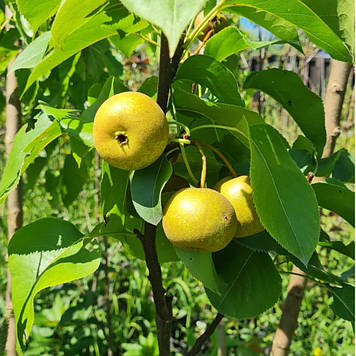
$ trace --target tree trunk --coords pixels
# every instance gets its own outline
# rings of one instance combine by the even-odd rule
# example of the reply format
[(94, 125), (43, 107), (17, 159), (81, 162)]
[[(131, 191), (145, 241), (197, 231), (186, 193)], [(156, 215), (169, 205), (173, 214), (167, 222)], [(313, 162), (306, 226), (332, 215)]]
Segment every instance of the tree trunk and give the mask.
[[(8, 157), (11, 150), (14, 138), (21, 124), (21, 106), (17, 92), (17, 82), (15, 73), (8, 70), (6, 80), (6, 120), (5, 127), (6, 131), (5, 136), (5, 146), (6, 156)], [(22, 199), (21, 180), (19, 186), (8, 194), (7, 203), (7, 210), (8, 214), (7, 218), (8, 232), (8, 239), (10, 240), (16, 230), (22, 226)], [(11, 277), (8, 269), (7, 274), (6, 309), (6, 314), (8, 318), (8, 335), (5, 349), (8, 356), (16, 356), (16, 327), (11, 298)], [(11, 10), (6, 6), (5, 10), (7, 19), (11, 16)], [(12, 60), (9, 64), (8, 68), (10, 68), (14, 60)], [(7, 30), (9, 30), (9, 25), (7, 25)]]
[(218, 342), (217, 343), (218, 345), (217, 356), (227, 356), (226, 334), (225, 330), (225, 327), (224, 318), (220, 323), (217, 328), (217, 338)]
[[(351, 64), (335, 60), (332, 60), (330, 75), (324, 103), (325, 115), (325, 124), (327, 136), (327, 140), (324, 148), (322, 158), (328, 157), (333, 153), (337, 137), (340, 135), (340, 129), (339, 122), (346, 88), (351, 67)], [(274, 338), (270, 356), (285, 356), (289, 354), (289, 350), (293, 335), (297, 325), (297, 320), (307, 281), (305, 277), (295, 275), (291, 275), (288, 287), (287, 296), (282, 307), (282, 314), (279, 325)], [(293, 266), (293, 273), (305, 275), (298, 267)], [(318, 177), (312, 181), (314, 182), (322, 180), (323, 178)]]
[(352, 64), (333, 60), (328, 85), (324, 106), (325, 110), (325, 120), (327, 135), (327, 141), (323, 153), (323, 157), (328, 157), (333, 153), (337, 139), (341, 132), (339, 124), (340, 116), (343, 104), (346, 87), (351, 67)]

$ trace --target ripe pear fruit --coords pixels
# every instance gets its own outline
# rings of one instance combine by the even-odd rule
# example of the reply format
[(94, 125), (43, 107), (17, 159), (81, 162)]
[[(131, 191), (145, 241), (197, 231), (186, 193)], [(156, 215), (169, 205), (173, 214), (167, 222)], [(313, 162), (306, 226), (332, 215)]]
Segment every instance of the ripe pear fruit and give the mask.
[(221, 180), (216, 184), (215, 189), (218, 191), (228, 199), (234, 207), (238, 223), (235, 237), (243, 237), (253, 235), (264, 230), (264, 228), (257, 214), (255, 206), (253, 201), (252, 190), (249, 177), (245, 175), (234, 178), (228, 177)]
[(112, 166), (125, 170), (136, 170), (144, 168), (155, 162), (163, 152), (168, 142), (168, 124), (165, 115), (157, 103), (151, 97), (139, 92), (122, 92), (107, 99), (99, 108), (94, 118), (93, 133), (94, 145), (99, 155)]
[(173, 195), (166, 205), (162, 221), (164, 231), (168, 239), (173, 245), (183, 249), (204, 252), (214, 252), (223, 249), (233, 238), (236, 231), (237, 222), (233, 206), (223, 195), (214, 190), (207, 188), (184, 188)]

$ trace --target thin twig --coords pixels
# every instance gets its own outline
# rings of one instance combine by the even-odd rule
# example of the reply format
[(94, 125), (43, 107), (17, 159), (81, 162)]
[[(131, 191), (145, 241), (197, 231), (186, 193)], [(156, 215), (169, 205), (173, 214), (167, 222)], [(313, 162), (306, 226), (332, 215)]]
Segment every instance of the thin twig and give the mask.
[(237, 173), (228, 160), (220, 151), (213, 146), (205, 142), (203, 142), (196, 140), (191, 140), (193, 143), (196, 142), (200, 143), (203, 146), (205, 146), (217, 155), (224, 163), (231, 173), (233, 177), (237, 177), (238, 175)]
[(201, 188), (205, 188), (206, 182), (207, 164), (207, 162), (205, 154), (199, 142), (197, 141), (194, 142), (194, 143), (198, 150), (201, 156), (202, 162), (201, 177), (200, 182), (200, 186)]
[(204, 46), (208, 40), (214, 32), (214, 30), (212, 29), (210, 30), (209, 30), (207, 34), (205, 36), (203, 40), (200, 44), (196, 51), (195, 50), (194, 55), (198, 55), (200, 52), (200, 51)]
[(202, 335), (198, 337), (195, 343), (191, 349), (187, 352), (186, 351), (185, 356), (193, 356), (199, 353), (202, 347), (209, 338), (213, 333), (220, 322), (224, 316), (220, 313), (218, 313), (213, 321)]
[(192, 180), (193, 184), (196, 185), (198, 184), (198, 180), (194, 175), (189, 164), (188, 158), (187, 158), (184, 145), (183, 143), (180, 143), (180, 148), (184, 164), (185, 164), (187, 171), (189, 175)]

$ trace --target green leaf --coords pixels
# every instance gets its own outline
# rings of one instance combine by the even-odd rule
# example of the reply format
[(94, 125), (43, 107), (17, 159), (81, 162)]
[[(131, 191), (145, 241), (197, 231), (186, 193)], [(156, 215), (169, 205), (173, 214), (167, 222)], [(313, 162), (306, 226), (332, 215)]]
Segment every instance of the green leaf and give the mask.
[(258, 125), (250, 127), (251, 152), (251, 181), (254, 193), (254, 200), (259, 217), (266, 229), (279, 244), (306, 264), (312, 255), (318, 242), (320, 231), (319, 213), (316, 198), (312, 188), (291, 158), (287, 151), (282, 137), (271, 127), (267, 125)]
[(244, 84), (244, 88), (252, 88), (260, 90), (266, 93), (279, 102), (290, 114), (299, 126), (305, 135), (314, 145), (320, 157), (321, 156), (326, 140), (324, 113), (323, 103), (320, 97), (315, 94), (305, 86), (299, 76), (293, 72), (274, 68), (250, 74), (247, 78)]
[(289, 253), (279, 245), (270, 235), (265, 229), (263, 231), (254, 235), (237, 239), (236, 241), (240, 244), (246, 247), (255, 251), (261, 252), (265, 252), (274, 251), (278, 253), (283, 255)]
[(354, 324), (355, 316), (355, 290), (353, 286), (349, 285), (345, 285), (341, 288), (333, 287), (331, 290), (333, 297), (333, 303), (330, 305), (335, 314), (343, 319), (350, 321)]
[[(319, 159), (317, 165), (316, 176), (321, 177), (328, 177), (335, 171), (337, 176), (338, 174), (347, 181), (350, 180), (353, 182), (354, 172), (354, 165), (350, 156), (346, 149), (340, 149), (332, 154), (331, 156)], [(333, 178), (338, 179), (334, 175)]]
[(156, 76), (152, 76), (148, 78), (144, 80), (144, 81), (141, 85), (137, 91), (140, 92), (141, 92), (153, 98), (154, 98), (157, 92), (158, 88), (158, 77)]
[(179, 261), (179, 259), (177, 255), (176, 250), (174, 247), (167, 238), (164, 232), (162, 225), (162, 223), (159, 223), (157, 227), (156, 238), (156, 248), (159, 262), (162, 263), (170, 262), (175, 261)]
[(242, 16), (263, 27), (273, 34), (278, 38), (285, 42), (289, 43), (293, 46), (298, 50), (303, 53), (303, 50), (300, 43), (298, 33), (296, 28), (293, 24), (278, 16), (267, 11), (246, 6), (234, 6), (225, 10)]
[[(173, 84), (174, 92), (174, 101), (177, 111), (190, 112), (202, 116), (209, 121), (201, 121), (201, 125), (210, 124), (214, 124), (228, 127), (232, 127), (237, 130), (230, 132), (239, 139), (245, 146), (249, 147), (249, 134), (248, 125), (251, 125), (263, 123), (263, 121), (256, 112), (247, 109), (241, 106), (219, 103), (215, 103), (200, 99), (199, 97), (184, 90), (180, 87), (179, 83), (177, 82)], [(199, 138), (199, 131), (196, 131), (192, 136)], [(247, 119), (248, 126), (246, 123)]]
[[(343, 279), (325, 271), (320, 263), (317, 253), (315, 251), (307, 266), (303, 265), (298, 259), (282, 247), (271, 237), (267, 231), (261, 231), (263, 232), (244, 238), (239, 238), (235, 240), (238, 244), (259, 252), (268, 252), (273, 251), (280, 255), (286, 256), (288, 260), (294, 264), (304, 272), (310, 276), (318, 279), (327, 283), (332, 283), (338, 285), (343, 285), (344, 283)], [(335, 244), (329, 243), (331, 244), (319, 242), (320, 245), (326, 247), (338, 249), (351, 257), (352, 252), (351, 250), (353, 243), (347, 246), (341, 244), (337, 244), (335, 240)], [(321, 229), (321, 233), (325, 234), (325, 232)]]
[(118, 77), (110, 76), (105, 82), (95, 103), (85, 110), (84, 110), (80, 116), (80, 120), (86, 123), (88, 122), (93, 123), (96, 112), (103, 102), (112, 96), (121, 92), (128, 91), (128, 89)]
[(27, 169), (26, 173), (27, 182), (26, 180), (25, 191), (27, 192), (31, 191), (34, 187), (43, 169), (48, 163), (48, 158), (46, 157), (37, 157), (29, 166)]
[[(221, 168), (221, 164), (216, 160), (214, 153), (207, 149), (203, 148), (204, 153), (206, 157), (207, 163), (206, 181), (208, 186), (214, 186), (219, 179), (219, 173)], [(202, 164), (202, 159), (200, 154), (196, 147), (189, 145), (185, 149), (188, 161), (194, 176), (199, 178), (201, 174)], [(183, 178), (187, 181), (192, 181), (188, 173), (187, 174), (187, 169), (182, 159), (178, 159), (174, 164), (174, 172), (179, 176)], [(201, 132), (198, 133), (200, 138)]]
[(5, 31), (1, 31), (0, 34), (0, 56), (1, 60), (0, 63), (0, 73), (3, 73), (7, 68), (10, 62), (15, 56), (18, 52), (19, 48), (15, 45), (15, 41), (19, 38), (19, 34), (17, 30), (14, 28), (9, 29), (11, 30)]
[[(105, 217), (110, 217), (110, 214), (117, 214), (120, 218), (122, 227), (124, 226), (125, 220), (125, 215), (127, 212), (127, 204), (126, 199), (127, 191), (129, 183), (129, 176), (130, 172), (119, 169), (111, 166), (107, 163), (103, 161), (102, 166), (102, 176), (100, 192), (101, 199), (101, 203), (102, 215)], [(119, 229), (120, 231), (123, 229)]]
[(343, 218), (353, 226), (354, 226), (355, 222), (355, 208), (354, 210), (355, 202), (355, 193), (349, 189), (340, 182), (334, 179), (327, 179), (326, 181), (312, 184), (312, 186), (316, 194), (319, 206), (323, 207), (336, 213)]
[(215, 293), (206, 287), (206, 292), (211, 303), (219, 312), (225, 315), (242, 319), (254, 317), (271, 307), (276, 303), (281, 293), (281, 279), (270, 257), (267, 253), (262, 253), (251, 250), (240, 245), (233, 240), (226, 248), (213, 254), (214, 264), (219, 277), (219, 294)]
[(15, 71), (19, 69), (28, 68), (32, 68), (36, 66), (42, 59), (46, 51), (51, 35), (50, 31), (43, 33), (32, 42), (21, 52), (19, 54), (16, 58), (11, 68), (12, 71)]
[(223, 103), (239, 105), (244, 107), (244, 103), (241, 98), (238, 89), (237, 82), (232, 72), (224, 65), (211, 57), (203, 55), (197, 55), (190, 57), (182, 63), (179, 67), (175, 77), (176, 80), (183, 79), (187, 79), (200, 84), (210, 89), (213, 94)]
[(40, 151), (50, 142), (62, 134), (57, 122), (51, 122), (45, 114), (38, 115), (38, 117), (34, 128), (31, 129), (25, 124), (17, 133), (13, 142), (12, 148), (5, 167), (2, 174), (0, 184), (0, 204), (6, 199), (8, 192), (15, 188), (19, 181), (21, 175), (29, 165), (37, 156)]
[(99, 12), (100, 6), (104, 4), (107, 0), (88, 0), (80, 6), (78, 6), (78, 2), (75, 0), (66, 0), (59, 9), (54, 20), (51, 28), (52, 36), (52, 40), (55, 47), (63, 47), (65, 39), (67, 38), (74, 32), (83, 26), (90, 18), (92, 14), (92, 16)]
[(175, 248), (175, 250), (178, 256), (192, 275), (203, 283), (205, 287), (214, 292), (219, 294), (218, 282), (218, 277), (212, 257), (212, 254), (208, 252), (199, 252), (191, 251)]
[(315, 148), (314, 147), (310, 140), (303, 136), (299, 135), (293, 144), (292, 148), (288, 150), (289, 153), (292, 158), (300, 169), (305, 176), (310, 172), (314, 172), (316, 168)]
[(354, 278), (355, 274), (355, 263), (354, 265), (342, 273), (341, 276), (342, 279), (347, 280), (353, 278)]
[(79, 193), (83, 190), (83, 186), (86, 182), (88, 178), (88, 174), (87, 169), (85, 164), (81, 164), (79, 168), (73, 156), (69, 154), (65, 155), (64, 166), (62, 172), (61, 170), (62, 186), (61, 184), (63, 203), (68, 206), (78, 197)]
[[(334, 58), (341, 61), (350, 62), (352, 61), (352, 57), (347, 47), (341, 38), (330, 28), (328, 24), (324, 22), (322, 18), (303, 2), (299, 0), (291, 0), (287, 1), (281, 0), (274, 1), (256, 0), (245, 0), (241, 1), (229, 0), (224, 3), (224, 7), (229, 7), (234, 6), (254, 8), (258, 11), (261, 10), (278, 17), (302, 29), (315, 44), (329, 53)], [(333, 15), (332, 13), (328, 15)]]
[(21, 13), (27, 20), (30, 24), (33, 30), (33, 33), (36, 33), (40, 25), (44, 23), (47, 19), (55, 14), (62, 0), (51, 0), (39, 1), (35, 3), (31, 0), (17, 0), (18, 8)]
[(13, 236), (8, 246), (9, 262), (9, 267), (12, 279), (12, 300), (16, 321), (17, 339), (22, 349), (31, 330), (34, 318), (34, 310), (33, 301), (36, 294), (43, 289), (84, 277), (97, 269), (100, 262), (100, 254), (98, 250), (91, 251), (84, 247), (82, 240), (83, 236), (71, 223), (55, 218), (43, 218), (21, 228)]
[(355, 36), (354, 26), (355, 27), (355, 5), (353, 0), (300, 0), (312, 9), (348, 46), (352, 54), (354, 55)]
[(137, 47), (139, 45), (145, 42), (144, 39), (134, 34), (128, 34), (122, 38), (119, 38), (119, 36), (114, 36), (114, 37), (110, 39), (117, 49), (123, 53), (127, 58), (129, 58)]
[(276, 43), (280, 43), (280, 41), (251, 41), (234, 26), (228, 26), (210, 38), (205, 45), (204, 54), (210, 56), (214, 58), (218, 61), (221, 61), (233, 54), (241, 52), (247, 49), (251, 49), (256, 50)]
[(172, 166), (163, 154), (158, 160), (148, 167), (140, 170), (135, 171), (131, 179), (131, 185), (130, 183), (132, 201), (137, 212), (142, 219), (156, 226), (160, 221), (162, 217), (161, 193), (165, 185), (172, 173)]
[(26, 146), (23, 150), (26, 154), (26, 156), (24, 159), (22, 168), (21, 172), (23, 173), (39, 154), (43, 149), (57, 138), (62, 135), (62, 131), (60, 126), (57, 121), (53, 121), (52, 124), (37, 137)]
[(337, 251), (341, 253), (346, 256), (351, 257), (349, 258), (355, 259), (355, 245), (354, 241), (353, 241), (346, 245), (341, 241), (320, 241), (319, 244), (320, 246)]
[[(227, 159), (239, 175), (248, 175), (250, 167), (250, 150), (232, 135), (228, 133), (223, 137), (221, 142), (215, 142), (214, 145)], [(226, 176), (231, 173), (229, 173), (227, 168), (224, 168), (225, 174), (221, 171), (222, 176)]]
[(160, 27), (168, 39), (170, 56), (172, 57), (178, 44), (181, 35), (184, 29), (205, 4), (206, 0), (196, 0), (193, 2), (185, 2), (178, 0), (158, 0), (154, 1), (138, 0), (122, 0), (121, 2), (132, 12), (145, 19), (151, 23)]
[(342, 151), (338, 159), (335, 163), (334, 169), (333, 169), (332, 173), (332, 177), (343, 182), (348, 183), (354, 183), (355, 179), (355, 169), (354, 160), (351, 154), (345, 150), (342, 150)]
[[(115, 34), (118, 29), (124, 30), (132, 25), (134, 18), (130, 18), (130, 21), (125, 20), (125, 16), (127, 16), (127, 12), (122, 6), (110, 7), (99, 12), (94, 12), (93, 16), (87, 16), (80, 25), (76, 23), (77, 27), (74, 32), (67, 31), (67, 26), (63, 27), (64, 34), (60, 35), (60, 28), (57, 27), (55, 38), (59, 41), (64, 41), (53, 48), (53, 50), (39, 63), (33, 69), (27, 81), (24, 92), (37, 80), (43, 76), (48, 74), (48, 72), (73, 55), (92, 44), (110, 36)], [(70, 24), (73, 17), (72, 14), (67, 20), (67, 24)], [(72, 5), (78, 7), (77, 2), (71, 1)], [(77, 13), (74, 8), (72, 13)]]

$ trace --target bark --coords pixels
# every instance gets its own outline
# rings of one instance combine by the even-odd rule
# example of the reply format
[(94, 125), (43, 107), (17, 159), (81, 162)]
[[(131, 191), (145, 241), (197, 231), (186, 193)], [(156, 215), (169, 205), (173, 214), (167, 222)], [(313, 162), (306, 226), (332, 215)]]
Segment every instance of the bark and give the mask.
[(110, 294), (110, 285), (109, 270), (108, 245), (108, 241), (106, 236), (104, 236), (104, 263), (105, 285), (105, 309), (108, 331), (107, 339), (108, 345), (108, 350), (107, 355), (109, 356), (113, 356), (114, 354), (113, 333), (111, 313)]
[(153, 296), (156, 312), (156, 322), (160, 356), (170, 356), (170, 342), (172, 319), (172, 296), (167, 295), (163, 286), (161, 268), (158, 259), (155, 242), (156, 236), (156, 226), (150, 224), (146, 222), (144, 236), (139, 231), (135, 231), (136, 234), (141, 241), (144, 251), (146, 263), (149, 273), (148, 277), (152, 287)]
[(347, 119), (344, 127), (345, 127), (346, 130), (350, 129), (353, 125), (354, 124), (355, 100), (355, 87), (353, 87), (352, 93), (351, 93), (348, 107), (347, 108), (348, 110), (347, 115)]
[(328, 157), (333, 153), (337, 139), (341, 132), (339, 122), (345, 94), (346, 88), (351, 67), (351, 64), (334, 60), (333, 59), (331, 69), (324, 106), (325, 110), (325, 119), (327, 135), (327, 141), (323, 153), (323, 157)]
[[(149, 272), (149, 279), (152, 289), (156, 312), (156, 318), (157, 334), (160, 356), (170, 356), (170, 343), (172, 322), (173, 318), (172, 311), (172, 296), (167, 294), (163, 286), (161, 267), (159, 263), (156, 248), (156, 227), (146, 222), (143, 236), (139, 231), (135, 231), (142, 244), (145, 256), (146, 265)], [(176, 51), (172, 58), (169, 57), (168, 39), (162, 34), (161, 40), (159, 76), (157, 99), (158, 104), (164, 112), (166, 112), (171, 82), (177, 70), (183, 50), (183, 37), (181, 38)]]
[[(289, 349), (294, 332), (297, 326), (297, 321), (307, 281), (308, 280), (304, 277), (296, 275), (291, 275), (287, 292), (287, 296), (282, 306), (282, 314), (279, 325), (274, 338), (272, 347), (271, 356), (285, 356), (289, 354)], [(294, 265), (292, 272), (295, 273), (304, 275), (304, 272)]]
[[(15, 74), (8, 70), (6, 80), (6, 120), (5, 127), (6, 131), (5, 136), (5, 146), (6, 156), (8, 157), (11, 150), (13, 141), (18, 130), (21, 124), (21, 106), (17, 91), (17, 82)], [(7, 203), (7, 211), (8, 239), (10, 240), (13, 235), (22, 225), (23, 214), (22, 211), (22, 199), (21, 180), (19, 186), (8, 194)], [(11, 296), (11, 277), (8, 269), (7, 271), (7, 278), (8, 276), (6, 295), (6, 313), (8, 317), (8, 335), (5, 349), (8, 356), (16, 356), (16, 327)], [(8, 19), (11, 15), (11, 12), (7, 6), (6, 8), (6, 16)], [(10, 68), (14, 60), (13, 59), (10, 63), (8, 68)], [(9, 28), (7, 24), (7, 31)]]
[(217, 356), (227, 356), (226, 334), (225, 329), (224, 320), (218, 325), (217, 329), (218, 335), (218, 345)]
[[(351, 64), (335, 60), (332, 60), (330, 74), (324, 103), (325, 115), (325, 123), (327, 138), (322, 157), (329, 157), (334, 151), (337, 138), (341, 133), (339, 123), (346, 88), (351, 67)], [(297, 325), (297, 321), (307, 281), (305, 277), (292, 274), (288, 285), (287, 296), (282, 307), (282, 314), (279, 326), (276, 332), (273, 342), (271, 356), (285, 356), (289, 354), (289, 350), (293, 335)], [(293, 273), (305, 275), (298, 267), (293, 266)], [(322, 177), (318, 177), (313, 180), (314, 183), (323, 179)]]

